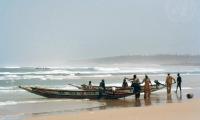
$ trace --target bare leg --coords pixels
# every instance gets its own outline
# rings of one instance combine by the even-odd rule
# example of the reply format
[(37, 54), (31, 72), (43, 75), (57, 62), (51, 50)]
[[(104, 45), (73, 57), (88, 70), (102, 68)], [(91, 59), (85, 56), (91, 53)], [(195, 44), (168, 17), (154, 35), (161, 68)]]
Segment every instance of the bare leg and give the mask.
[(171, 87), (167, 86), (167, 94), (171, 93), (170, 92), (170, 88)]
[(151, 92), (149, 90), (148, 94), (148, 98), (150, 98), (150, 96)]
[(176, 94), (179, 86), (177, 84), (176, 88), (176, 92), (175, 90)]
[(169, 94), (171, 94), (171, 86), (169, 86)]
[(169, 86), (171, 85), (167, 86), (167, 93), (170, 94), (171, 92), (171, 86)]
[(144, 99), (146, 99), (146, 91), (144, 94)]

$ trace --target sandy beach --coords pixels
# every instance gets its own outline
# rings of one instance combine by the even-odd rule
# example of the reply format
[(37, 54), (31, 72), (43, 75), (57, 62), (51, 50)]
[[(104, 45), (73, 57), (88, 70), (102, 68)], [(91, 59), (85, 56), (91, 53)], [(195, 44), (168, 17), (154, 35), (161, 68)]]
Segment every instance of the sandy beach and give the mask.
[(194, 99), (192, 100), (188, 100), (184, 102), (180, 103), (170, 103), (163, 105), (156, 106), (142, 107), (134, 107), (115, 109), (98, 110), (94, 111), (85, 111), (76, 113), (57, 115), (39, 116), (28, 119), (29, 120), (112, 120), (144, 120), (148, 119), (149, 120), (199, 120), (200, 108), (200, 100), (198, 99)]

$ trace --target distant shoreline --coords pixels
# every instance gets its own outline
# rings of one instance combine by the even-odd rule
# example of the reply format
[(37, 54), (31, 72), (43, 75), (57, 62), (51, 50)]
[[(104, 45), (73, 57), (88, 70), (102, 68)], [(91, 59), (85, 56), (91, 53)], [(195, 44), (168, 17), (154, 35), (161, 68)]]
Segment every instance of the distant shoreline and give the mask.
[(30, 64), (22, 65), (18, 64), (14, 65), (0, 65), (0, 68), (18, 68), (22, 67), (29, 68), (29, 67), (43, 69), (53, 68), (57, 68), (74, 67), (96, 67), (100, 66), (109, 67), (136, 67), (141, 67), (167, 66), (200, 66), (200, 55), (128, 55), (124, 56), (117, 56), (105, 57), (93, 58), (74, 60), (67, 60), (61, 64), (58, 62), (54, 62), (51, 64), (42, 63), (36, 64)]
[(185, 66), (200, 66), (200, 55), (151, 55), (147, 56), (143, 55), (133, 55), (129, 56), (116, 56), (110, 57), (94, 58), (81, 60), (77, 60), (71, 61), (71, 63), (76, 64), (80, 64), (97, 65), (111, 65), (118, 66), (116, 65), (123, 66), (128, 66), (141, 65), (145, 66), (152, 65), (172, 66), (176, 66), (180, 65)]

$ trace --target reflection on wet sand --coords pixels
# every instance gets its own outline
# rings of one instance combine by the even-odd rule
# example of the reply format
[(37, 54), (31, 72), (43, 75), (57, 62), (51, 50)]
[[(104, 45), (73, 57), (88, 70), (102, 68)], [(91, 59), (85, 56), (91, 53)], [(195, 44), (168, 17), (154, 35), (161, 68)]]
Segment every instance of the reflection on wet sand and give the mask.
[(143, 95), (139, 98), (141, 99), (136, 99), (133, 97), (129, 97), (125, 99), (109, 100), (99, 100), (97, 101), (103, 104), (103, 106), (100, 106), (99, 109), (104, 109), (120, 107), (140, 107), (154, 105), (166, 103), (169, 103), (178, 102), (182, 100), (182, 94), (168, 94), (168, 95), (161, 93), (154, 93), (156, 94), (152, 94), (150, 99), (143, 99)]
[(101, 102), (105, 103), (105, 106), (101, 106), (100, 110), (101, 109), (111, 108), (118, 107), (139, 107), (143, 104), (141, 104), (141, 100), (139, 99), (124, 99), (126, 100), (122, 99), (118, 99), (120, 100), (102, 100), (98, 101)]
[(145, 102), (145, 106), (147, 106), (151, 105), (151, 97), (150, 99), (146, 99), (144, 100)]
[(167, 103), (172, 103), (173, 102), (172, 99), (172, 95), (171, 94), (167, 94)]
[(176, 97), (178, 101), (181, 101), (182, 99), (182, 93), (180, 91), (180, 94), (176, 94)]
[(140, 99), (135, 99), (135, 105), (134, 103), (135, 107), (140, 107), (141, 106), (141, 102)]
[(99, 102), (103, 102), (105, 105), (106, 106), (102, 106), (101, 109), (109, 108), (118, 107), (128, 107), (139, 106), (140, 104), (140, 100), (130, 99), (119, 99), (117, 100), (99, 100)]

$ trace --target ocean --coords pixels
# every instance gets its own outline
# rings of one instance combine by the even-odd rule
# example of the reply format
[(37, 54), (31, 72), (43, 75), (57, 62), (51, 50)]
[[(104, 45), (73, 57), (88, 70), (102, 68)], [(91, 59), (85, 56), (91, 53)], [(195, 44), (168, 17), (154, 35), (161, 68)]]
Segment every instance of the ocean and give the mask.
[[(194, 98), (200, 98), (200, 93), (199, 95), (200, 87), (200, 66), (161, 66), (156, 66), (138, 67), (140, 66), (132, 67), (92, 67), (46, 67), (42, 68), (28, 67), (6, 67), (0, 68), (0, 120), (20, 120), (28, 117), (32, 117), (40, 115), (57, 114), (65, 114), (73, 112), (77, 112), (87, 110), (93, 110), (110, 109), (118, 107), (142, 107), (150, 105), (157, 105), (169, 103), (174, 102), (181, 102), (187, 100), (186, 94), (190, 93), (194, 94)], [(148, 74), (153, 83), (154, 80), (158, 80), (163, 83), (165, 82), (166, 74), (170, 72), (175, 79), (178, 72), (180, 72), (183, 80), (182, 89), (183, 89), (182, 94), (183, 95), (172, 93), (171, 97), (166, 95), (166, 89), (163, 89), (153, 93), (152, 92), (151, 99), (147, 101), (143, 99), (143, 95), (141, 95), (140, 101), (135, 101), (134, 96), (129, 97), (124, 99), (114, 100), (91, 100), (85, 99), (81, 100), (67, 99), (50, 99), (35, 95), (23, 90), (17, 87), (20, 85), (31, 86), (39, 86), (51, 88), (70, 89), (78, 89), (71, 86), (67, 84), (73, 84), (77, 85), (86, 84), (91, 80), (93, 85), (99, 85), (99, 82), (103, 79), (105, 80), (106, 86), (121, 86), (124, 77), (128, 77), (131, 78), (133, 74), (137, 74), (141, 81), (144, 77), (144, 74)], [(174, 84), (172, 91), (175, 91), (175, 86)]]

